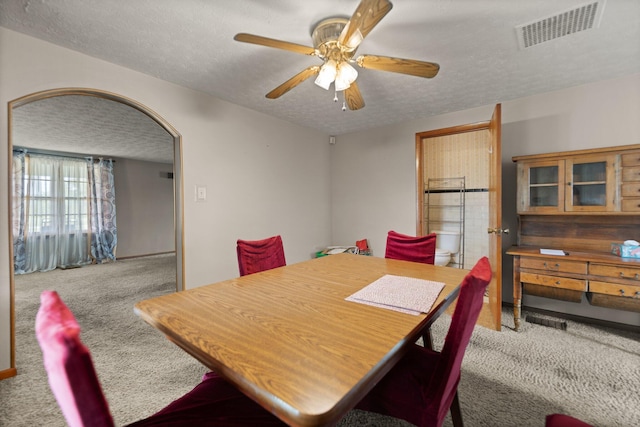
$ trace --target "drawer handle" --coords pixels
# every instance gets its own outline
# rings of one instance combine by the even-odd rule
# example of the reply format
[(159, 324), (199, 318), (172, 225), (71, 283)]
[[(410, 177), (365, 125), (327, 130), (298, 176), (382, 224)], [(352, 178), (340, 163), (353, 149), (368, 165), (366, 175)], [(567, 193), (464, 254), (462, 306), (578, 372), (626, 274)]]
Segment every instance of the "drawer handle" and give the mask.
[(562, 283), (560, 281), (556, 281), (555, 283), (556, 285), (560, 285)]
[[(639, 280), (640, 278), (640, 273), (635, 273), (633, 277), (635, 280)], [(625, 272), (620, 272), (620, 278), (625, 278), (624, 273)], [(630, 276), (629, 278), (631, 278)]]
[(634, 298), (640, 298), (640, 291), (636, 291)]
[[(554, 268), (552, 267), (548, 267), (550, 266), (546, 263), (548, 262), (544, 262), (544, 264), (543, 264), (545, 268)], [(559, 268), (559, 264), (557, 263), (555, 263), (554, 266), (555, 268)]]
[(625, 293), (624, 289), (620, 289), (620, 294), (622, 295), (626, 294)]

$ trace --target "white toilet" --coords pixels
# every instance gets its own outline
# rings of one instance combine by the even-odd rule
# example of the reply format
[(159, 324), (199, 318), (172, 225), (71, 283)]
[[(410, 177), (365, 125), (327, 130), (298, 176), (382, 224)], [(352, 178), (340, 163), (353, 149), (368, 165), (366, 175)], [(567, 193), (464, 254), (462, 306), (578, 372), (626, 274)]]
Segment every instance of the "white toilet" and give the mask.
[(459, 252), (460, 242), (460, 232), (444, 231), (439, 231), (433, 231), (436, 235), (435, 265), (440, 266), (446, 266), (451, 262), (452, 256)]

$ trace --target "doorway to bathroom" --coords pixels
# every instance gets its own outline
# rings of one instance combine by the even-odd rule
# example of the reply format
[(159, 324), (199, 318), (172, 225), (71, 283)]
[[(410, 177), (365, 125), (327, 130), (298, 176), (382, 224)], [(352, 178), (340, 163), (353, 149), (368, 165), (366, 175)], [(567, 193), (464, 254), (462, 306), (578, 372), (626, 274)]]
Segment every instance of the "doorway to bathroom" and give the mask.
[[(501, 330), (502, 291), (501, 286), (502, 255), (501, 248), (502, 221), (501, 214), (501, 105), (497, 104), (490, 121), (416, 133), (417, 201), (417, 236), (437, 232), (441, 252), (449, 252), (448, 266), (470, 269), (480, 257), (487, 256), (492, 264), (493, 277), (487, 293), (478, 324), (496, 330)], [(444, 247), (446, 241), (452, 241), (457, 234), (459, 239), (456, 245)]]

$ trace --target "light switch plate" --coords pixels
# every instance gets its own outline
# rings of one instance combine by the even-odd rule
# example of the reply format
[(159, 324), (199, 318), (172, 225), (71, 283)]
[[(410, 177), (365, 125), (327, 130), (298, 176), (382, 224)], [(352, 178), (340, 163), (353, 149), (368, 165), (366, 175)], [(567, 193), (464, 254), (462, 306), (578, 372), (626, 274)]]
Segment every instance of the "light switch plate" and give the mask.
[(206, 186), (196, 185), (195, 188), (195, 201), (198, 202), (202, 202), (206, 200), (207, 195)]

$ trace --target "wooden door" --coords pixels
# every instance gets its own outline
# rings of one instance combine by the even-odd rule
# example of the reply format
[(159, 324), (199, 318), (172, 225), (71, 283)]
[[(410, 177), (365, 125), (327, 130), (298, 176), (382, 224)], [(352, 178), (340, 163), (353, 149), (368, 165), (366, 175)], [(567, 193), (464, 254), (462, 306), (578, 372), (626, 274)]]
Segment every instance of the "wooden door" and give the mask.
[[(486, 187), (481, 191), (486, 191), (488, 198), (487, 208), (488, 212), (487, 229), (476, 230), (487, 240), (486, 249), (482, 254), (488, 257), (492, 265), (493, 277), (478, 321), (480, 325), (496, 330), (501, 330), (502, 293), (501, 288), (502, 278), (501, 274), (502, 268), (502, 192), (501, 181), (502, 177), (501, 142), (501, 105), (497, 104), (491, 120), (484, 122), (464, 125), (424, 132), (416, 134), (417, 235), (424, 235), (429, 231), (425, 222), (425, 168), (426, 162), (425, 155), (429, 141), (442, 140), (455, 144), (462, 139), (468, 140), (476, 137), (485, 141), (488, 155), (478, 156), (483, 163), (482, 168), (487, 172)], [(477, 255), (472, 259), (465, 254), (465, 267), (469, 268), (476, 261)], [(476, 162), (469, 170), (478, 166)], [(464, 253), (471, 253), (466, 248)]]
[(502, 186), (501, 131), (501, 104), (497, 104), (494, 110), (493, 115), (489, 123), (490, 140), (491, 148), (489, 183), (489, 226), (488, 230), (489, 240), (489, 258), (492, 268), (493, 275), (488, 294), (489, 303), (484, 305), (481, 313), (482, 319), (482, 325), (497, 330), (501, 329), (502, 292), (501, 288), (502, 280)]

